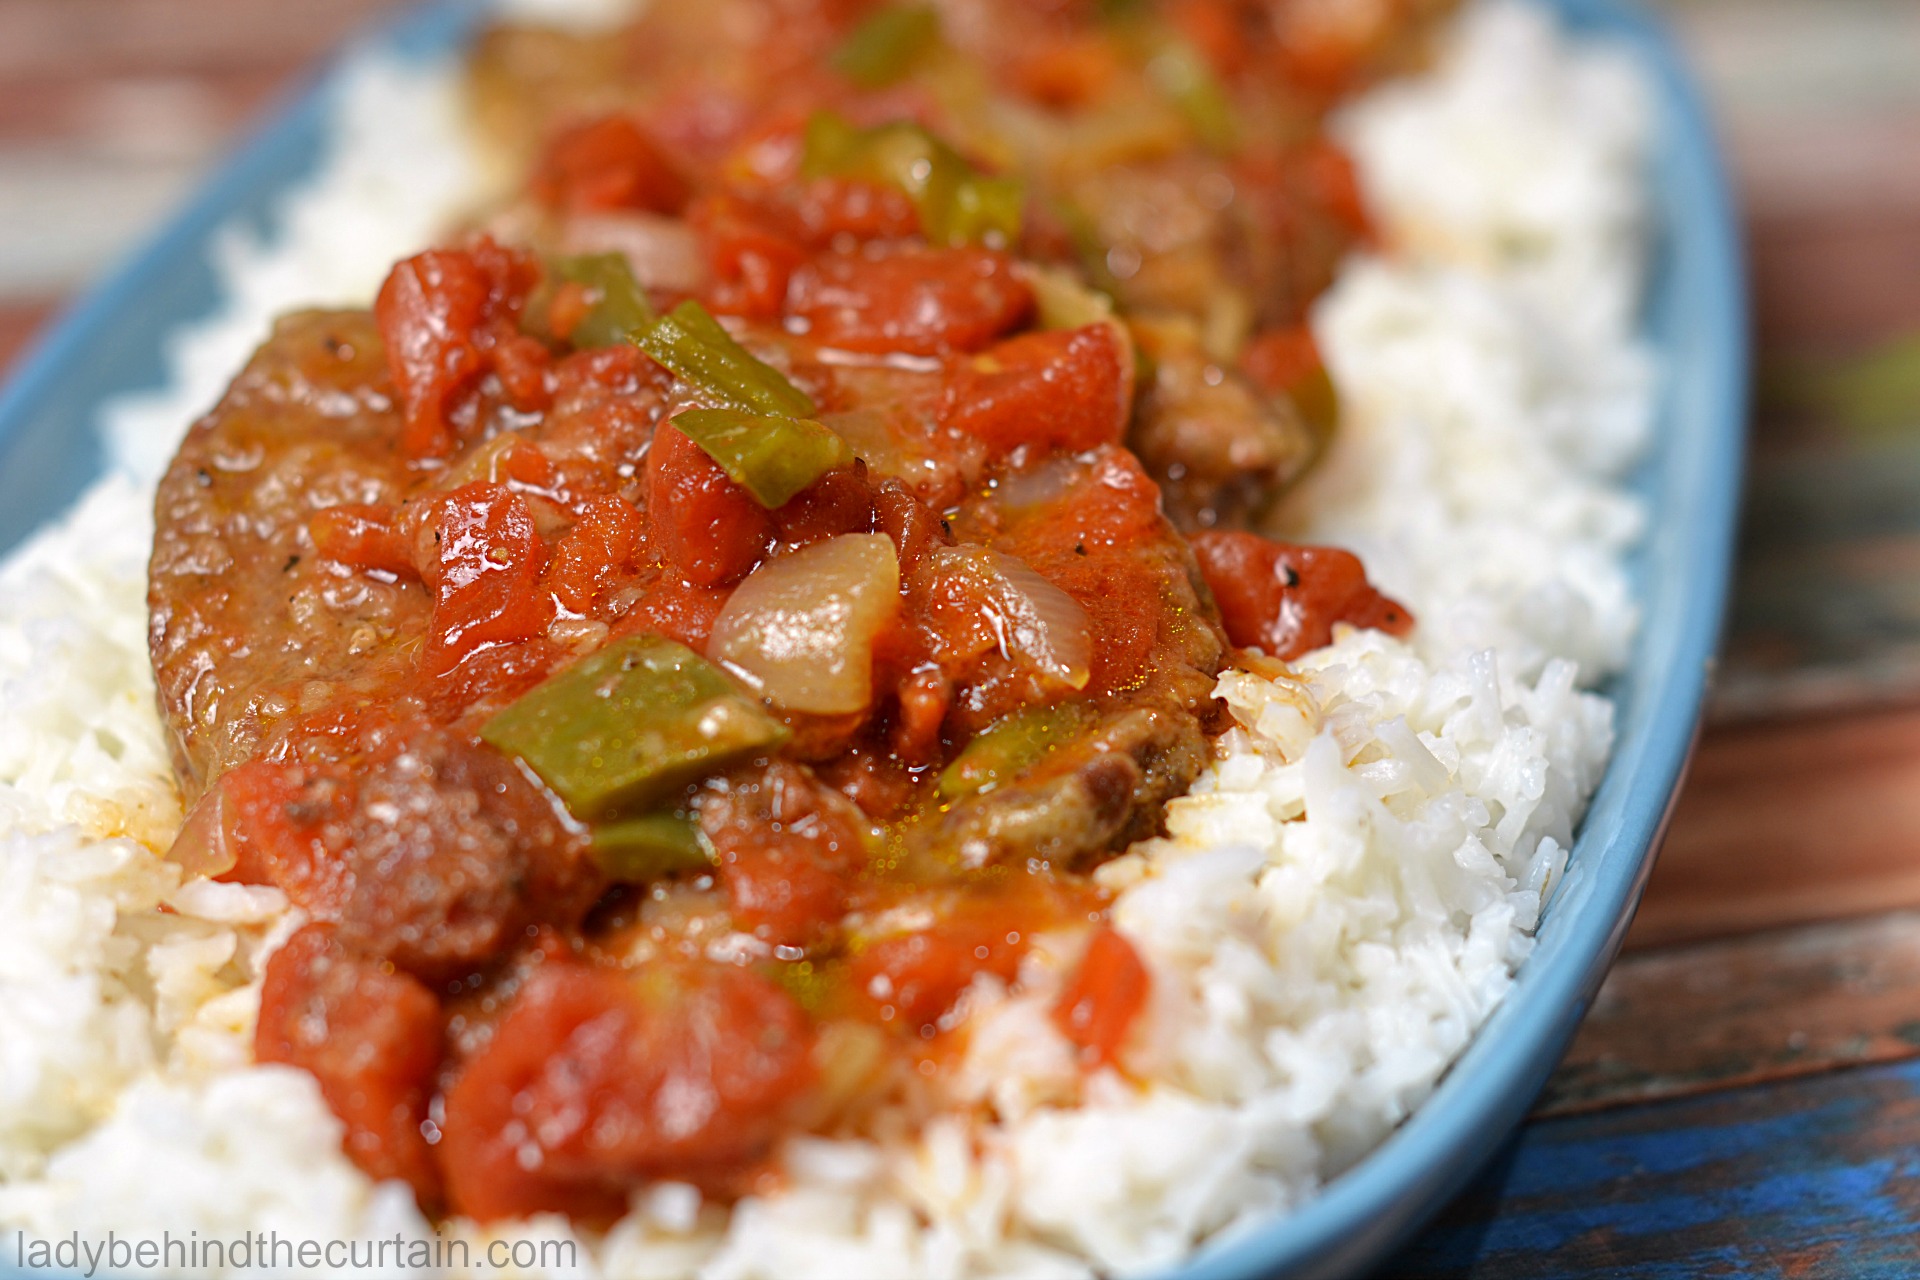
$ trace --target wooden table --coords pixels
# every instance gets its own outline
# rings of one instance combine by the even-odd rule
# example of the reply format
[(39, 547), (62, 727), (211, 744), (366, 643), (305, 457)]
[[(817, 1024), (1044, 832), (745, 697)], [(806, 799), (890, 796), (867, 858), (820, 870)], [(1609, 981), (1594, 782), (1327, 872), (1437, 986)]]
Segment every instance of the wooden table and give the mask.
[[(1742, 576), (1714, 715), (1628, 948), (1533, 1119), (1490, 1171), (1385, 1275), (1416, 1277), (1920, 1276), (1920, 172), (1920, 3), (1915, 0), (1666, 0), (1715, 95), (1748, 211), (1761, 363)], [(354, 26), (395, 0), (0, 0), (0, 367), (58, 306), (153, 224), (268, 102)]]

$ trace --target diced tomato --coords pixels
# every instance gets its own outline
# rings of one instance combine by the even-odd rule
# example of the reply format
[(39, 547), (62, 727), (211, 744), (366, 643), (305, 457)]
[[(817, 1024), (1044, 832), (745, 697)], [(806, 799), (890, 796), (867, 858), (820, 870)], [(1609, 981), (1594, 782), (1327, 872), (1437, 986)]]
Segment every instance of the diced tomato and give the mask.
[(688, 200), (689, 185), (636, 122), (626, 116), (614, 115), (571, 128), (552, 140), (530, 186), (535, 197), (550, 208), (567, 212), (637, 209), (669, 214), (678, 213)]
[(1332, 642), (1335, 623), (1382, 630), (1394, 635), (1406, 635), (1415, 623), (1409, 611), (1371, 586), (1359, 558), (1344, 550), (1278, 543), (1246, 533), (1208, 532), (1191, 538), (1197, 561), (1219, 605), (1229, 639), (1238, 646), (1259, 649), (1285, 662)]
[(830, 470), (772, 514), (782, 541), (801, 547), (839, 534), (872, 532), (876, 524), (875, 491), (869, 480), (865, 465), (857, 460), (854, 464)]
[(414, 578), (418, 576), (409, 542), (394, 525), (392, 508), (374, 504), (340, 504), (315, 513), (307, 523), (317, 552), (321, 557), (355, 569), (386, 573), (398, 577)]
[(702, 296), (711, 311), (757, 319), (776, 319), (781, 313), (792, 274), (806, 259), (806, 251), (777, 228), (770, 218), (741, 197), (719, 193), (694, 202), (687, 216), (705, 251), (712, 279)]
[[(432, 250), (400, 262), (388, 276), (376, 300), (375, 314), (405, 416), (399, 451), (410, 460), (444, 455), (456, 443), (452, 415), (484, 374), (497, 365), (494, 349), (503, 338), (514, 338), (512, 324), (538, 274), (530, 258), (483, 238), (468, 248)], [(534, 359), (521, 343), (506, 358), (510, 377), (522, 393), (538, 397), (528, 380)]]
[(930, 551), (951, 541), (943, 529), (940, 516), (918, 499), (904, 483), (893, 477), (885, 477), (874, 489), (873, 498), (876, 527), (894, 542), (902, 579), (910, 578)]
[(1248, 344), (1242, 356), (1242, 368), (1261, 388), (1273, 394), (1291, 394), (1316, 373), (1324, 372), (1324, 362), (1310, 327), (1306, 323), (1269, 329), (1255, 336)]
[(224, 792), (234, 866), (219, 878), (238, 883), (272, 885), (284, 890), (295, 905), (315, 915), (333, 916), (352, 893), (354, 880), (350, 867), (329, 849), (325, 839), (327, 823), (345, 821), (354, 801), (345, 768), (295, 765), (257, 757), (230, 770), (215, 784)]
[(883, 1018), (913, 1032), (936, 1025), (978, 973), (988, 973), (1010, 983), (1032, 941), (1017, 919), (996, 919), (991, 912), (971, 912), (915, 932), (881, 940), (855, 955), (851, 967), (854, 984), (880, 1011)]
[(613, 637), (652, 632), (685, 645), (697, 652), (704, 652), (715, 621), (732, 593), (730, 588), (695, 585), (670, 572), (661, 576), (638, 603), (614, 626)]
[(1131, 687), (1143, 676), (1164, 610), (1158, 573), (1139, 561), (1138, 550), (1175, 536), (1161, 511), (1159, 490), (1132, 454), (1118, 447), (1105, 447), (1083, 460), (1059, 458), (1051, 465), (1069, 470), (1057, 496), (1032, 508), (1014, 511), (1010, 526), (995, 544), (1062, 588), (1087, 611), (1095, 643), (1087, 693)]
[(547, 375), (552, 362), (551, 353), (543, 342), (526, 334), (510, 334), (498, 340), (493, 349), (491, 362), (509, 404), (520, 413), (542, 413), (552, 404), (553, 392)]
[(423, 661), (426, 671), (439, 677), (450, 673), (477, 651), (528, 639), (543, 634), (553, 615), (553, 599), (539, 588), (548, 555), (525, 498), (503, 485), (475, 481), (456, 490), (440, 501), (436, 524), (438, 568), (435, 599)]
[(1370, 6), (1297, 4), (1286, 7), (1274, 30), (1278, 37), (1277, 60), (1281, 75), (1294, 86), (1330, 101), (1360, 80), (1370, 59), (1378, 55), (1393, 31), (1394, 6), (1382, 4)]
[(1132, 368), (1111, 325), (1095, 324), (1074, 330), (1033, 332), (1008, 339), (977, 355), (959, 360), (949, 376), (946, 424), (977, 437), (1002, 454), (1025, 444), (1039, 450), (1077, 452), (1121, 441), (1131, 412)]
[(680, 431), (663, 422), (656, 430), (647, 460), (648, 510), (660, 551), (670, 565), (695, 586), (715, 586), (739, 580), (759, 562), (775, 534), (774, 521), (744, 488), (733, 481), (703, 449)]
[(609, 395), (630, 399), (643, 388), (661, 383), (666, 376), (659, 366), (636, 347), (624, 345), (576, 351), (561, 359), (554, 367), (557, 400), (569, 402)]
[[(499, 709), (543, 680), (568, 653), (542, 635), (525, 640), (501, 643), (474, 649), (455, 667), (421, 691), (424, 706), (432, 717), (445, 723), (484, 708)], [(544, 616), (551, 620), (552, 599), (549, 595), (539, 602)]]
[(1048, 33), (1031, 48), (1020, 53), (1007, 67), (1008, 80), (1016, 90), (1047, 106), (1069, 109), (1089, 104), (1105, 94), (1123, 70), (1114, 42), (1103, 32), (1061, 33)]
[(1150, 990), (1150, 975), (1132, 945), (1116, 930), (1105, 924), (1095, 931), (1081, 964), (1063, 990), (1053, 1010), (1053, 1019), (1063, 1034), (1080, 1049), (1083, 1062), (1089, 1065), (1113, 1065), (1132, 1025), (1144, 1007)]
[(452, 446), (452, 431), (446, 420), (455, 396), (478, 379), (485, 365), (472, 336), (484, 321), (488, 298), (488, 283), (468, 254), (437, 249), (399, 263), (387, 279), (376, 301), (376, 314), (406, 416), (400, 451), (409, 458), (437, 456)]
[(900, 759), (918, 766), (936, 762), (942, 753), (942, 728), (953, 703), (954, 685), (937, 667), (926, 667), (911, 672), (902, 679), (896, 691), (898, 713), (889, 745)]
[(1371, 240), (1374, 236), (1374, 228), (1355, 166), (1350, 156), (1336, 144), (1323, 138), (1315, 138), (1292, 156), (1292, 163), (1309, 198), (1340, 221), (1349, 233), (1362, 240)]
[(260, 1063), (280, 1063), (302, 1068), (315, 1077), (328, 1104), (345, 1126), (345, 1152), (373, 1179), (398, 1178), (410, 1183), (422, 1203), (431, 1207), (440, 1199), (440, 1177), (422, 1129), (440, 1056), (442, 1035), (440, 1011), (432, 992), (415, 979), (378, 960), (354, 954), (338, 942), (330, 926), (309, 923), (295, 934), (267, 963), (255, 1036), (255, 1056)]
[(787, 313), (806, 322), (813, 341), (852, 351), (932, 355), (979, 350), (1022, 323), (1030, 315), (1034, 300), (1029, 287), (1014, 274), (1012, 261), (1005, 253), (977, 248), (939, 249), (908, 245), (872, 245), (861, 251), (823, 254), (794, 273), (787, 297)]
[(1170, 9), (1170, 18), (1185, 39), (1199, 51), (1214, 70), (1225, 76), (1236, 75), (1246, 67), (1249, 42), (1238, 11), (1234, 5), (1216, 0), (1178, 0)]
[(825, 177), (811, 180), (800, 187), (793, 215), (809, 245), (824, 249), (843, 236), (859, 241), (904, 239), (920, 232), (920, 215), (909, 197), (896, 187), (843, 178)]
[(712, 1185), (764, 1155), (788, 1110), (813, 1082), (812, 1027), (790, 996), (749, 970), (712, 962), (660, 959), (633, 971), (598, 969), (574, 961), (548, 960), (533, 973), (484, 1049), (467, 1065), (446, 1096), (444, 1135), (439, 1151), (452, 1209), (484, 1222), (552, 1210), (606, 1223), (625, 1211), (628, 1191), (648, 1178), (671, 1178)]
[(638, 511), (618, 497), (609, 495), (588, 500), (575, 525), (559, 540), (545, 574), (545, 587), (558, 604), (570, 613), (589, 616), (611, 585), (625, 573), (641, 546), (642, 522)]
[(557, 480), (557, 470), (552, 460), (542, 448), (523, 438), (513, 440), (494, 458), (492, 480), (523, 486), (535, 490), (551, 489)]
[(823, 787), (793, 765), (776, 763), (759, 775), (738, 779), (703, 800), (701, 822), (720, 859), (720, 875), (729, 893), (735, 923), (779, 944), (807, 945), (843, 912), (852, 879), (865, 865), (867, 855), (859, 814), (839, 795)]

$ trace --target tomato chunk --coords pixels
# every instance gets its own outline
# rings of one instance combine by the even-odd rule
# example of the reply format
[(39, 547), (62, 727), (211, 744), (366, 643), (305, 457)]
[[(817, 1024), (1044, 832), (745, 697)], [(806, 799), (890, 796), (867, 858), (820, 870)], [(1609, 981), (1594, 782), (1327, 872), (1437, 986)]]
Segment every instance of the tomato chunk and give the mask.
[(1415, 623), (1409, 611), (1371, 586), (1359, 558), (1341, 549), (1281, 544), (1246, 533), (1208, 532), (1191, 538), (1196, 558), (1219, 605), (1229, 638), (1237, 646), (1260, 649), (1285, 662), (1332, 642), (1334, 624), (1342, 622), (1403, 637)]
[(345, 1151), (371, 1178), (407, 1180), (425, 1205), (438, 1203), (441, 1182), (422, 1128), (441, 1051), (441, 1016), (434, 995), (417, 980), (340, 945), (329, 925), (309, 924), (296, 933), (268, 962), (254, 1044), (257, 1061), (297, 1066), (314, 1075), (329, 1106), (345, 1125)]
[(690, 583), (670, 572), (662, 575), (648, 590), (645, 596), (613, 628), (613, 637), (653, 632), (704, 653), (715, 621), (731, 594), (731, 588), (703, 586)]
[(688, 218), (705, 251), (712, 280), (701, 296), (711, 311), (757, 319), (774, 319), (780, 315), (792, 274), (806, 258), (806, 251), (775, 226), (771, 219), (737, 196), (723, 194), (702, 198), (689, 209)]
[(435, 249), (400, 262), (387, 277), (376, 300), (375, 315), (405, 415), (399, 450), (406, 459), (443, 456), (456, 442), (454, 414), (482, 376), (499, 363), (494, 348), (508, 339), (509, 381), (525, 396), (538, 400), (538, 391), (529, 382), (528, 362), (540, 363), (523, 343), (514, 343), (513, 322), (538, 274), (530, 258), (482, 238), (469, 249)]
[(548, 555), (525, 498), (506, 486), (476, 481), (443, 498), (437, 523), (438, 561), (436, 592), (424, 657), (424, 668), (434, 675), (448, 675), (476, 652), (542, 635), (553, 616), (553, 598), (539, 588)]
[(395, 527), (391, 508), (372, 504), (342, 504), (317, 511), (307, 524), (317, 551), (322, 557), (353, 568), (412, 578), (418, 575), (406, 537)]
[(1325, 374), (1324, 362), (1311, 330), (1305, 323), (1270, 329), (1255, 336), (1248, 344), (1242, 358), (1242, 368), (1263, 389), (1276, 394), (1292, 393), (1310, 378)]
[(957, 364), (949, 378), (946, 423), (984, 441), (994, 449), (1005, 453), (1025, 443), (1038, 449), (1077, 452), (1121, 441), (1131, 412), (1132, 371), (1112, 325), (1094, 324), (1075, 330), (1028, 333), (1009, 339)]
[(808, 322), (810, 337), (825, 345), (855, 351), (935, 355), (980, 349), (1026, 320), (1034, 305), (1030, 289), (1014, 274), (1012, 260), (1001, 252), (976, 248), (938, 249), (907, 245), (872, 245), (861, 251), (823, 254), (794, 273), (787, 297), (787, 313)]
[(635, 209), (671, 214), (679, 211), (688, 200), (689, 186), (640, 126), (626, 116), (612, 115), (560, 133), (550, 144), (530, 187), (536, 199), (552, 208), (569, 212)]
[(977, 975), (984, 972), (1011, 982), (1031, 942), (1014, 919), (996, 920), (979, 913), (938, 922), (927, 929), (878, 941), (855, 957), (851, 967), (855, 985), (880, 1011), (882, 1017), (913, 1033), (937, 1024)]
[(1017, 506), (994, 546), (1016, 557), (1072, 596), (1085, 610), (1098, 643), (1093, 647), (1089, 693), (1130, 687), (1141, 678), (1154, 645), (1163, 608), (1160, 575), (1141, 554), (1141, 547), (1164, 546), (1173, 535), (1160, 508), (1159, 490), (1132, 454), (1118, 447), (1097, 449), (1083, 459), (1058, 458), (1043, 467), (1058, 491), (1049, 499), (1029, 507)]
[(876, 495), (863, 463), (857, 461), (853, 465), (831, 469), (772, 514), (781, 538), (790, 544), (807, 545), (842, 533), (869, 532), (876, 528)]
[(1150, 975), (1132, 945), (1113, 927), (1104, 925), (1095, 931), (1079, 968), (1063, 990), (1053, 1012), (1054, 1021), (1064, 1035), (1081, 1049), (1082, 1061), (1088, 1065), (1112, 1065), (1128, 1033), (1147, 1000), (1150, 990)]
[(854, 876), (864, 868), (867, 855), (859, 812), (843, 797), (816, 782), (796, 766), (780, 761), (759, 774), (737, 777), (702, 801), (701, 822), (719, 857), (721, 877), (729, 893), (735, 922), (778, 944), (803, 945), (814, 941), (844, 910)]
[(661, 553), (689, 582), (699, 586), (713, 586), (738, 581), (760, 561), (775, 533), (773, 520), (743, 487), (733, 481), (703, 449), (678, 429), (664, 423), (656, 430), (647, 461), (648, 508)]
[(441, 1160), (452, 1208), (484, 1222), (552, 1210), (607, 1222), (625, 1210), (627, 1190), (646, 1178), (669, 1177), (713, 1186), (766, 1153), (792, 1104), (813, 1082), (812, 1028), (790, 995), (748, 970), (711, 962), (660, 960), (634, 971), (602, 970), (569, 960), (550, 959), (528, 980), (489, 1043), (466, 1067), (447, 1094)]
[(621, 577), (641, 547), (642, 524), (638, 511), (617, 496), (607, 495), (588, 500), (576, 525), (560, 539), (546, 573), (546, 586), (557, 603), (571, 613), (583, 616), (591, 615), (609, 587)]
[(225, 797), (234, 865), (222, 878), (233, 882), (279, 886), (294, 903), (313, 915), (332, 916), (352, 894), (352, 870), (325, 845), (325, 824), (345, 819), (353, 802), (344, 769), (322, 766), (301, 767), (258, 757), (228, 771), (216, 784)]
[(839, 236), (849, 236), (860, 241), (899, 239), (914, 235), (920, 230), (919, 214), (908, 195), (896, 187), (837, 177), (823, 177), (811, 180), (800, 189), (794, 207), (794, 217), (810, 246), (827, 247)]

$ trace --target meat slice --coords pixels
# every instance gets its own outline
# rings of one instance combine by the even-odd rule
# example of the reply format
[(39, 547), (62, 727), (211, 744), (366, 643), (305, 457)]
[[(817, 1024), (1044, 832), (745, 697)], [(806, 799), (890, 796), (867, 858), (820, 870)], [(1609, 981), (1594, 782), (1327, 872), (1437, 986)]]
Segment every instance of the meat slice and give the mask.
[(342, 763), (249, 762), (224, 778), (238, 849), (235, 878), (278, 885), (311, 917), (334, 924), (342, 940), (433, 982), (454, 979), (485, 967), (518, 944), (527, 929), (543, 922), (572, 926), (591, 906), (606, 883), (590, 857), (585, 838), (559, 816), (550, 797), (506, 758), (446, 728), (424, 726), (405, 729), (373, 753)]
[(1186, 531), (1248, 523), (1309, 466), (1319, 449), (1319, 438), (1287, 399), (1266, 394), (1241, 373), (1212, 359), (1202, 346), (1197, 329), (1183, 320), (1134, 323), (1135, 340), (1154, 366), (1154, 375), (1143, 383), (1128, 442), (1162, 487), (1170, 517)]
[(1010, 783), (954, 803), (933, 822), (914, 831), (916, 845), (924, 852), (969, 869), (1036, 859), (1061, 869), (1084, 870), (1131, 842), (1158, 832), (1163, 804), (1186, 791), (1210, 759), (1202, 709), (1210, 695), (1212, 679), (1187, 680), (1184, 699), (1176, 692), (1119, 702), (1104, 713), (1097, 728), (1051, 754), (1039, 767)]
[(431, 598), (416, 579), (392, 574), (339, 574), (317, 553), (309, 524), (316, 511), (340, 505), (392, 507), (403, 498), (408, 480), (393, 451), (400, 426), (384, 352), (371, 316), (364, 312), (305, 312), (283, 319), (216, 408), (193, 427), (159, 487), (149, 591), (150, 642), (163, 717), (182, 787), (192, 800), (226, 769), (254, 755), (276, 726), (356, 692), (378, 702), (390, 691), (398, 650), (423, 632)]
[[(960, 511), (955, 532), (1013, 555), (1076, 599), (1100, 641), (1086, 691), (1094, 696), (1094, 716), (1087, 726), (1011, 781), (958, 801), (915, 829), (913, 839), (924, 855), (970, 867), (1036, 858), (1073, 870), (1158, 829), (1163, 803), (1186, 790), (1209, 759), (1208, 734), (1216, 709), (1210, 693), (1227, 648), (1211, 600), (1189, 548), (1161, 512), (1157, 489), (1128, 452), (1113, 446), (1075, 457), (1057, 458), (1011, 478)], [(964, 707), (970, 691), (963, 687), (955, 701)]]

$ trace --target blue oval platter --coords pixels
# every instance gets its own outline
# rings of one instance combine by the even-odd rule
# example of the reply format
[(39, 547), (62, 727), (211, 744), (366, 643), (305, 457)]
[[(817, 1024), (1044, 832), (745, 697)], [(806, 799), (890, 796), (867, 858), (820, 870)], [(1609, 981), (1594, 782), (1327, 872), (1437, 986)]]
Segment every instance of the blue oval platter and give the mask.
[[(1631, 667), (1608, 691), (1618, 701), (1618, 744), (1529, 958), (1506, 1000), (1426, 1103), (1383, 1146), (1290, 1216), (1203, 1248), (1182, 1268), (1156, 1280), (1314, 1279), (1365, 1275), (1399, 1248), (1485, 1165), (1520, 1122), (1557, 1063), (1621, 943), (1647, 876), (1687, 762), (1708, 685), (1729, 578), (1741, 480), (1747, 375), (1746, 318), (1738, 228), (1715, 142), (1700, 96), (1668, 35), (1651, 17), (1621, 0), (1542, 0), (1575, 31), (1609, 39), (1635, 53), (1656, 89), (1657, 122), (1653, 188), (1658, 247), (1646, 306), (1645, 329), (1665, 371), (1654, 450), (1635, 481), (1652, 509), (1649, 532), (1634, 564), (1644, 621)], [(167, 331), (213, 312), (218, 301), (212, 251), (220, 230), (236, 222), (269, 231), (282, 193), (312, 170), (326, 151), (335, 74), (322, 78), (237, 154), (158, 238), (64, 318), (0, 394), (0, 554), (66, 508), (103, 469), (96, 410), (113, 395), (163, 384)], [(424, 8), (366, 42), (406, 57), (445, 55), (467, 37), (481, 10), (457, 1)]]

